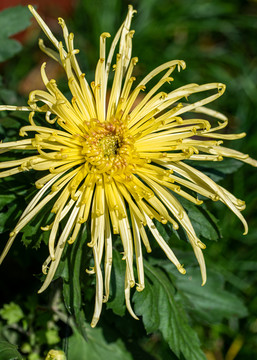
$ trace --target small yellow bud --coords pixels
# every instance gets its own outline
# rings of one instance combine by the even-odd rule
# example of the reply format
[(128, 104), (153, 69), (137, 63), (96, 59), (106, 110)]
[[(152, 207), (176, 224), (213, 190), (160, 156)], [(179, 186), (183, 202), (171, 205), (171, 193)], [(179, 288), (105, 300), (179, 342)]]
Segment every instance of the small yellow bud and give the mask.
[(47, 355), (45, 359), (46, 360), (66, 360), (66, 357), (64, 352), (60, 350), (50, 350)]

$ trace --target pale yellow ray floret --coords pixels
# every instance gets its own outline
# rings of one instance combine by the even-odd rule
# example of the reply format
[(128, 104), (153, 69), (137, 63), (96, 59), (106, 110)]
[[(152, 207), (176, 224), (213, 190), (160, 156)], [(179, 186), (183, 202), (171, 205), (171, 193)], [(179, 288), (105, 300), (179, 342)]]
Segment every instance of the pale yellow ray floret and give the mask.
[[(26, 171), (43, 171), (44, 175), (35, 184), (39, 190), (27, 207), (13, 230), (0, 258), (0, 264), (7, 254), (16, 236), (48, 203), (52, 201), (51, 222), (42, 227), (42, 231), (49, 231), (49, 255), (41, 268), (46, 278), (39, 292), (44, 291), (51, 283), (67, 243), (71, 245), (77, 240), (83, 223), (91, 221), (91, 237), (86, 244), (92, 249), (94, 266), (86, 271), (90, 274), (95, 274), (96, 282), (95, 309), (91, 325), (95, 326), (99, 319), (103, 303), (109, 299), (112, 261), (113, 234), (119, 234), (123, 248), (122, 257), (126, 264), (124, 277), (126, 306), (131, 315), (137, 319), (130, 302), (130, 290), (136, 285), (136, 291), (143, 291), (145, 286), (143, 257), (144, 251), (151, 252), (151, 245), (146, 232), (147, 227), (152, 236), (181, 274), (187, 272), (158, 230), (156, 223), (171, 224), (176, 231), (180, 225), (184, 230), (201, 268), (202, 284), (206, 283), (206, 269), (202, 251), (206, 247), (197, 237), (187, 213), (175, 195), (178, 194), (198, 206), (203, 202), (195, 194), (226, 204), (241, 220), (247, 233), (247, 224), (241, 213), (246, 204), (184, 160), (211, 161), (222, 161), (226, 156), (257, 166), (257, 162), (243, 153), (221, 146), (224, 140), (241, 139), (245, 134), (223, 134), (219, 132), (229, 123), (225, 115), (204, 106), (220, 97), (225, 92), (225, 85), (220, 83), (199, 84), (188, 84), (177, 89), (173, 88), (173, 72), (186, 69), (185, 61), (173, 60), (160, 65), (141, 80), (138, 85), (134, 85), (136, 78), (132, 75), (139, 58), (132, 57), (132, 40), (134, 33), (130, 28), (134, 10), (130, 4), (126, 18), (114, 38), (107, 54), (106, 43), (111, 35), (106, 32), (100, 35), (100, 47), (94, 80), (89, 84), (76, 59), (79, 50), (74, 48), (74, 34), (69, 32), (63, 19), (58, 18), (63, 34), (64, 42), (58, 41), (35, 9), (29, 4), (30, 10), (54, 48), (46, 47), (41, 38), (38, 45), (42, 51), (61, 65), (67, 77), (68, 86), (72, 96), (70, 101), (63, 95), (54, 79), (47, 79), (46, 62), (41, 65), (41, 77), (46, 89), (32, 91), (29, 95), (28, 106), (0, 105), (0, 111), (29, 111), (29, 124), (20, 128), (20, 136), (29, 138), (0, 144), (0, 153), (18, 150), (29, 152), (23, 159), (1, 162), (0, 178)], [(40, 125), (35, 113), (44, 113), (46, 126)], [(198, 93), (198, 101), (190, 103), (187, 98)], [(165, 92), (160, 89), (166, 84), (172, 87), (171, 91)], [(65, 223), (59, 238), (57, 235), (64, 218)], [(193, 114), (184, 119), (180, 116), (186, 113)], [(112, 68), (114, 72), (113, 79), (109, 79)]]

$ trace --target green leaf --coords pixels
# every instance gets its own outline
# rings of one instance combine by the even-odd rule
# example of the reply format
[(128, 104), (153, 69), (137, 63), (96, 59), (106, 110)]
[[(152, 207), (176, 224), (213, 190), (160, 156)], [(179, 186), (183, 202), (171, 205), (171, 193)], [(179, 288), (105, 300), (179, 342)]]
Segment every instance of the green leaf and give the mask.
[[(168, 242), (170, 240), (172, 233), (172, 229), (171, 231), (172, 227), (171, 228), (169, 224), (165, 224), (165, 225), (158, 221), (155, 221), (154, 223), (161, 235), (164, 239), (164, 240)], [(168, 233), (167, 231), (168, 229)]]
[(164, 338), (168, 343), (172, 351), (179, 357), (183, 354), (184, 358), (187, 360), (206, 360), (205, 356), (201, 350), (199, 340), (196, 333), (190, 326), (185, 312), (182, 306), (174, 300), (175, 290), (170, 280), (162, 270), (144, 261), (145, 273), (149, 281), (146, 278), (146, 286), (144, 291), (135, 293), (133, 299), (135, 303), (135, 310), (138, 315), (142, 315), (144, 324), (147, 332), (150, 333), (159, 330), (162, 334)]
[(58, 332), (58, 330), (56, 329), (47, 329), (45, 333), (46, 340), (48, 345), (52, 345), (56, 344), (60, 342), (60, 338)]
[(130, 353), (126, 349), (124, 344), (121, 339), (119, 339), (113, 342), (109, 342), (106, 340), (106, 336), (101, 328), (96, 328), (92, 329), (88, 324), (86, 329), (87, 333), (87, 342), (76, 330), (74, 333), (69, 339), (68, 347), (68, 351), (67, 358), (74, 360), (81, 360), (81, 353), (84, 359), (97, 360), (121, 360), (131, 360), (133, 359)]
[(211, 161), (213, 162), (208, 161), (204, 162), (200, 161), (201, 162), (193, 161), (187, 161), (190, 165), (202, 171), (213, 180), (217, 182), (223, 179), (226, 175), (231, 174), (237, 171), (243, 164), (243, 163), (237, 160), (227, 158), (222, 161), (216, 162)]
[(31, 179), (31, 175), (24, 173), (22, 174), (16, 175), (16, 178), (11, 177), (0, 179), (0, 191), (1, 195), (0, 200), (0, 232), (11, 231), (16, 224), (23, 209), (25, 204), (28, 191), (28, 185)]
[(15, 194), (2, 194), (0, 198), (0, 210), (2, 210), (4, 206), (10, 203), (12, 203), (12, 202), (15, 198)]
[(17, 41), (13, 39), (4, 38), (0, 38), (0, 62), (2, 62), (10, 58), (16, 54), (22, 49), (22, 45)]
[(219, 229), (217, 225), (217, 219), (209, 212), (202, 206), (197, 206), (190, 202), (183, 199), (182, 203), (188, 213), (188, 215), (191, 221), (197, 236), (199, 237), (203, 236), (205, 238), (209, 240), (217, 240), (220, 238), (220, 234)]
[(17, 6), (15, 7), (10, 7), (0, 12), (0, 26), (1, 30), (0, 37), (8, 37), (16, 34), (26, 29), (30, 24), (30, 19), (32, 15), (26, 6)]
[(87, 237), (86, 226), (85, 226), (81, 234), (74, 244), (69, 247), (67, 252), (62, 273), (63, 283), (63, 293), (65, 305), (70, 314), (74, 315), (77, 327), (77, 331), (78, 329), (84, 338), (88, 337), (85, 330), (85, 316), (82, 310), (81, 288), (81, 284), (84, 280), (82, 278), (82, 274), (85, 274), (85, 268), (82, 264), (83, 258), (83, 248), (85, 248), (86, 241), (85, 241)]
[(14, 55), (21, 50), (22, 46), (19, 42), (13, 39), (9, 39), (9, 37), (16, 34), (21, 31), (25, 29), (30, 25), (30, 21), (31, 15), (27, 7), (23, 6), (18, 6), (14, 7), (8, 8), (0, 12), (0, 30), (1, 28), (0, 37), (0, 63), (8, 59)]
[(1, 233), (8, 229), (7, 223), (9, 222), (10, 224), (10, 220), (16, 212), (17, 214), (17, 205), (14, 201), (16, 197), (14, 194), (1, 194), (0, 201), (0, 231)]
[(5, 304), (1, 310), (0, 309), (0, 314), (3, 319), (6, 320), (8, 325), (10, 325), (18, 322), (25, 317), (22, 310), (19, 305), (18, 305), (13, 302), (12, 302), (8, 304)]
[(126, 308), (124, 302), (124, 280), (126, 267), (125, 263), (122, 259), (122, 256), (117, 250), (113, 249), (113, 263), (111, 277), (110, 300), (106, 303), (107, 307), (107, 309), (112, 309), (113, 312), (118, 315), (122, 316), (125, 314)]
[[(15, 92), (13, 90), (9, 89), (1, 88), (1, 84), (0, 87), (0, 98), (2, 103), (15, 103), (17, 100), (17, 96)], [(17, 120), (15, 121), (11, 118), (9, 116), (8, 121), (6, 117), (6, 119), (1, 119), (0, 122), (1, 125), (7, 127), (11, 126), (12, 127), (14, 126), (14, 122), (16, 130), (19, 126), (20, 125)]]
[(31, 353), (33, 354), (29, 354), (28, 359), (29, 360), (40, 360), (41, 359), (39, 355), (35, 353)]
[(3, 360), (22, 360), (22, 356), (21, 355), (17, 350), (16, 346), (5, 341), (1, 339), (0, 340), (0, 359)]
[(201, 162), (201, 166), (204, 167), (209, 168), (221, 173), (222, 174), (231, 174), (238, 170), (243, 164), (243, 163), (235, 159), (226, 158), (222, 161), (216, 162), (204, 162), (206, 163)]
[(38, 249), (40, 246), (43, 239), (46, 243), (47, 242), (49, 237), (49, 233), (48, 231), (44, 231), (40, 228), (45, 225), (51, 223), (50, 219), (52, 215), (48, 209), (50, 208), (46, 207), (39, 212), (22, 230), (22, 239), (21, 239), (23, 243), (26, 247), (30, 245), (33, 248)]
[[(176, 283), (176, 285), (179, 291), (178, 296), (182, 299), (186, 300), (185, 303), (186, 308), (194, 315), (208, 323), (220, 323), (224, 318), (229, 319), (233, 317), (241, 318), (247, 316), (248, 312), (241, 299), (234, 294), (224, 289), (224, 279), (222, 275), (210, 270), (208, 272), (208, 276), (207, 283), (202, 287), (200, 286), (201, 282), (201, 276), (199, 270), (196, 268), (187, 268), (187, 276), (180, 277)], [(168, 271), (168, 266), (166, 268)]]
[[(185, 199), (179, 196), (178, 200), (185, 209), (192, 224), (196, 234), (199, 237), (204, 237), (205, 239), (212, 240), (216, 241), (222, 237), (221, 232), (218, 223), (218, 219), (216, 219), (214, 215), (209, 212), (206, 208), (205, 204), (200, 205), (196, 205)], [(185, 240), (187, 239), (184, 231), (183, 231), (181, 227), (177, 230), (172, 230), (178, 238)]]

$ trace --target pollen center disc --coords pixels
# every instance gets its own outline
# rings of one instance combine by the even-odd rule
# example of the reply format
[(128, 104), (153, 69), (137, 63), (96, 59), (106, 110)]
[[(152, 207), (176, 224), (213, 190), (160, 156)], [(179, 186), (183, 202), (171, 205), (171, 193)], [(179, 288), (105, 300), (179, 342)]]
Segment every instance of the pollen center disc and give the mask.
[(87, 129), (86, 133), (84, 136), (82, 144), (83, 147), (81, 153), (85, 158), (86, 162), (92, 166), (95, 173), (105, 173), (109, 175), (122, 174), (128, 176), (133, 172), (133, 169), (135, 160), (138, 156), (135, 150), (133, 136), (131, 136), (125, 123), (115, 119), (108, 122), (101, 122), (96, 119), (92, 119), (86, 123)]

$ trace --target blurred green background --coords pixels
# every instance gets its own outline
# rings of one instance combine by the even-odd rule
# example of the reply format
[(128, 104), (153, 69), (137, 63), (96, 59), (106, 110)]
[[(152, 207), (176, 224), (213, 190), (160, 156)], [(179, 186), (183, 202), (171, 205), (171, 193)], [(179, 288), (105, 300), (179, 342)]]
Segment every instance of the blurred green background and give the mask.
[[(133, 42), (133, 56), (138, 56), (139, 62), (136, 71), (137, 80), (141, 78), (155, 67), (171, 59), (184, 59), (188, 67), (183, 72), (175, 73), (173, 85), (177, 87), (192, 82), (200, 83), (221, 82), (227, 84), (227, 91), (211, 107), (225, 113), (230, 119), (228, 132), (247, 132), (247, 138), (225, 144), (257, 158), (257, 17), (257, 1), (251, 0), (212, 1), (204, 0), (161, 0), (121, 1), (80, 0), (80, 1), (51, 2), (35, 1), (38, 11), (58, 37), (62, 36), (55, 17), (64, 16), (70, 31), (74, 32), (76, 48), (80, 49), (79, 59), (81, 67), (90, 81), (94, 80), (94, 71), (98, 57), (99, 35), (106, 30), (114, 35), (126, 15), (128, 4), (132, 4), (137, 11), (131, 27), (136, 31)], [(236, 316), (216, 316), (212, 312), (212, 321), (197, 317), (194, 309), (187, 308), (187, 314), (191, 325), (198, 334), (207, 360), (253, 360), (257, 353), (257, 285), (256, 279), (257, 261), (257, 226), (256, 211), (257, 205), (256, 170), (247, 165), (234, 166), (222, 169), (221, 184), (238, 197), (246, 201), (247, 207), (244, 213), (249, 225), (249, 234), (245, 237), (238, 219), (224, 206), (208, 202), (207, 206), (219, 221), (222, 237), (217, 241), (207, 241), (206, 259), (208, 269), (222, 274), (226, 290), (240, 299), (248, 310)], [(24, 358), (31, 360), (41, 359), (51, 347), (68, 349), (71, 332), (70, 326), (64, 326), (58, 314), (54, 289), (39, 297), (35, 294), (39, 286), (38, 276), (32, 275), (40, 272), (40, 265), (48, 252), (45, 245), (38, 250), (27, 248), (17, 241), (0, 270), (1, 304), (9, 304), (7, 311), (0, 310), (1, 317), (0, 329), (4, 338), (19, 346)], [(127, 316), (120, 318), (109, 310), (104, 310), (103, 319), (95, 333), (87, 329), (88, 338), (96, 338), (100, 347), (106, 347), (105, 352), (106, 359), (112, 359), (113, 353), (117, 352), (117, 359), (178, 359), (168, 348), (167, 342), (159, 331), (147, 335), (142, 323), (135, 323)], [(15, 37), (24, 46), (12, 45), (13, 53), (7, 54), (8, 60), (0, 64), (1, 78), (0, 103), (25, 104), (29, 91), (42, 86), (38, 70), (45, 57), (37, 48), (37, 39), (40, 32), (34, 23), (32, 27)], [(14, 183), (1, 183), (1, 191), (8, 197), (8, 205), (16, 201), (15, 208), (2, 205), (1, 226), (3, 242), (12, 226), (10, 219), (17, 218), (24, 201), (23, 186), (29, 183), (32, 189), (33, 181), (27, 176), (18, 178), (16, 193), (14, 197), (7, 191)], [(17, 120), (22, 123), (26, 120), (1, 113), (1, 139), (6, 134), (10, 139), (15, 135)], [(53, 62), (48, 61), (47, 68), (64, 89), (66, 84), (62, 73)], [(103, 359), (97, 351), (97, 345), (87, 350), (73, 338), (74, 344), (82, 347), (85, 354), (97, 353), (89, 359)], [(108, 339), (109, 324), (117, 331)], [(29, 24), (29, 14), (24, 16), (24, 28)], [(69, 360), (77, 360), (79, 355), (70, 353)], [(15, 1), (12, 5), (26, 5), (26, 1)], [(3, 40), (0, 34), (0, 47)], [(110, 338), (115, 340), (113, 347)]]

